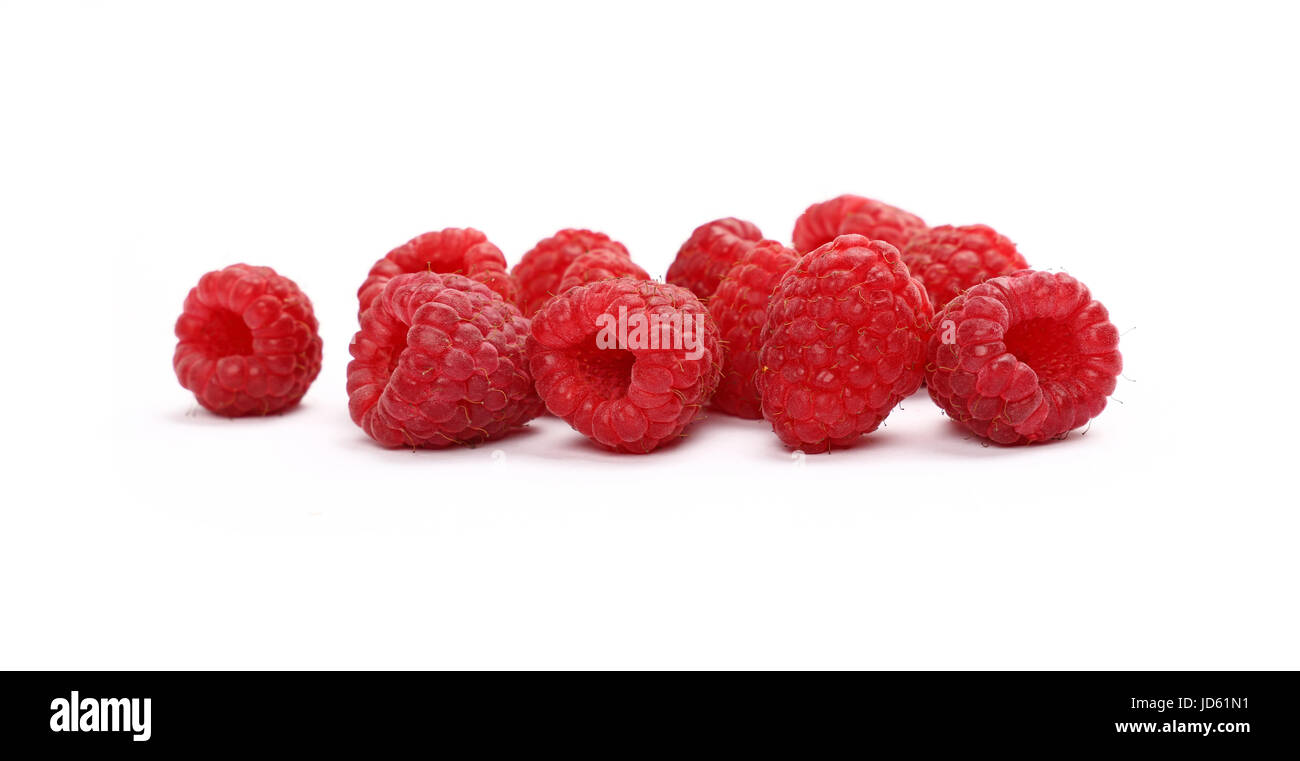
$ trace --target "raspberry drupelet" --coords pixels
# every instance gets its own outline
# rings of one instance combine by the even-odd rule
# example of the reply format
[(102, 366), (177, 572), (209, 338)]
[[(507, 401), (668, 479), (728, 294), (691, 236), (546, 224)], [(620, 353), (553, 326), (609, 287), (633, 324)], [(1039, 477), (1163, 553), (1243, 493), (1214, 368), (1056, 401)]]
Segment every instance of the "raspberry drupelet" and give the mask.
[(795, 266), (799, 257), (793, 250), (776, 241), (762, 240), (753, 245), (724, 277), (708, 303), (709, 310), (718, 326), (724, 359), (722, 379), (712, 401), (714, 406), (723, 411), (743, 418), (758, 419), (762, 417), (761, 402), (756, 379), (759, 369), (760, 340), (770, 298), (783, 275)]
[(381, 292), (389, 280), (397, 275), (424, 272), (443, 274), (458, 274), (485, 285), (510, 302), (516, 302), (518, 295), (516, 285), (507, 270), (504, 254), (480, 231), (470, 228), (449, 228), (442, 230), (423, 234), (394, 249), (374, 264), (358, 292), (359, 318)]
[(859, 235), (843, 235), (803, 256), (782, 278), (769, 304), (762, 339), (759, 381), (763, 414), (785, 445), (811, 453), (822, 453), (834, 446), (843, 446), (876, 429), (901, 400), (916, 391), (921, 382), (932, 310), (922, 285), (910, 275), (895, 246)]
[(548, 410), (600, 445), (620, 452), (647, 453), (677, 438), (698, 417), (717, 386), (721, 362), (716, 329), (705, 308), (689, 290), (672, 285), (629, 278), (616, 278), (573, 288), (553, 300), (534, 317), (529, 343), (531, 368), (538, 391)]
[(540, 414), (543, 406), (534, 391), (525, 352), (528, 324), (516, 307), (485, 286), (462, 276), (415, 273), (392, 277), (362, 316), (361, 327), (352, 341), (347, 386), (351, 419), (376, 441), (386, 447), (441, 448), (457, 445), (472, 445), (501, 436)]
[(1118, 330), (1109, 320), (1106, 308), (1092, 298), (1086, 287), (1070, 275), (1026, 270), (991, 279), (954, 298), (936, 318), (936, 328), (927, 345), (926, 381), (929, 395), (952, 419), (978, 435), (1000, 444), (1026, 444), (1060, 437), (1100, 415), (1122, 369)]
[(188, 295), (174, 329), (178, 340), (172, 364), (182, 386), (193, 392), (200, 405), (218, 415), (230, 417), (273, 414), (291, 408), (299, 402), (321, 370), (322, 344), (311, 302), (294, 282), (269, 268), (238, 264), (203, 275)]
[(882, 202), (855, 195), (842, 195), (827, 201), (813, 204), (797, 219), (793, 234), (794, 249), (804, 254), (844, 234), (859, 234), (874, 240), (883, 240), (901, 249), (912, 236), (926, 229), (926, 225), (920, 217)]
[(944, 226), (930, 228), (913, 236), (901, 250), (901, 254), (912, 275), (921, 280), (937, 311), (960, 293), (993, 277), (1009, 274), (1030, 267), (1012, 241), (984, 224), (958, 227)]
[(758, 227), (749, 222), (731, 217), (711, 221), (697, 227), (688, 239), (680, 248), (666, 275), (667, 282), (690, 290), (704, 302), (709, 299), (726, 273), (754, 243), (762, 239), (762, 235)]
[(511, 271), (520, 293), (518, 304), (525, 317), (531, 317), (559, 292), (559, 287), (570, 265), (584, 254), (597, 249), (606, 249), (614, 253), (629, 256), (626, 247), (603, 233), (582, 229), (562, 229), (551, 236), (540, 241), (520, 258)]

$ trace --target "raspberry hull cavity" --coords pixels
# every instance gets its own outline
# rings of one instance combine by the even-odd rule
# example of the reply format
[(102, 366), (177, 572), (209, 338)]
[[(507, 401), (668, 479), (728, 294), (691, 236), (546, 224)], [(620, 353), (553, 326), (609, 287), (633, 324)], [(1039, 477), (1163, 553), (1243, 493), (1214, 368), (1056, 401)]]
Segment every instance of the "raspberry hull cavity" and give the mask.
[(877, 428), (899, 401), (916, 391), (922, 381), (925, 347), (933, 311), (921, 284), (911, 277), (895, 246), (858, 235), (844, 235), (802, 257), (781, 279), (769, 303), (762, 341), (759, 381), (763, 414), (785, 445), (811, 453), (822, 453), (835, 446), (844, 446)]
[(799, 257), (794, 251), (775, 241), (763, 240), (753, 245), (723, 278), (708, 304), (709, 310), (718, 326), (724, 358), (722, 377), (712, 405), (727, 413), (749, 419), (761, 419), (761, 401), (756, 381), (758, 373), (762, 331), (770, 298), (782, 276), (794, 267)]
[(980, 436), (1000, 444), (1017, 445), (1059, 438), (1101, 413), (1123, 367), (1118, 347), (1119, 335), (1104, 306), (1092, 298), (1086, 286), (1067, 274), (1023, 271), (990, 280), (953, 299), (936, 319), (936, 329), (928, 344), (926, 378), (929, 395), (955, 421)]
[(749, 222), (735, 218), (728, 217), (706, 223), (696, 228), (688, 239), (680, 248), (667, 273), (666, 282), (688, 289), (703, 301), (709, 299), (726, 273), (754, 243), (762, 239), (762, 235), (758, 227)]
[(855, 195), (844, 195), (809, 206), (796, 222), (793, 234), (794, 247), (800, 252), (808, 252), (844, 234), (858, 234), (874, 240), (883, 240), (901, 249), (914, 234), (925, 230), (926, 226), (920, 217), (879, 201)]
[(718, 384), (720, 360), (717, 330), (702, 303), (689, 291), (672, 285), (619, 277), (574, 288), (551, 301), (533, 320), (529, 362), (539, 393), (549, 411), (566, 421), (576, 430), (611, 450), (642, 454), (676, 439), (697, 418)]
[(389, 280), (398, 275), (425, 272), (444, 274), (459, 274), (487, 286), (508, 301), (515, 302), (518, 296), (515, 283), (507, 271), (504, 254), (481, 232), (471, 228), (448, 228), (440, 231), (423, 234), (392, 250), (375, 264), (358, 292), (359, 315), (365, 311), (382, 291)]
[(322, 344), (311, 302), (293, 281), (266, 267), (238, 264), (205, 274), (188, 295), (174, 329), (178, 340), (172, 364), (182, 386), (193, 392), (200, 405), (219, 415), (230, 417), (273, 414), (291, 408), (299, 402), (321, 370)]
[(541, 403), (534, 393), (524, 350), (529, 325), (516, 308), (487, 287), (462, 276), (418, 273), (392, 277), (361, 318), (361, 328), (352, 341), (347, 386), (351, 419), (373, 439), (386, 447), (438, 448), (475, 444), (496, 438), (542, 413)]

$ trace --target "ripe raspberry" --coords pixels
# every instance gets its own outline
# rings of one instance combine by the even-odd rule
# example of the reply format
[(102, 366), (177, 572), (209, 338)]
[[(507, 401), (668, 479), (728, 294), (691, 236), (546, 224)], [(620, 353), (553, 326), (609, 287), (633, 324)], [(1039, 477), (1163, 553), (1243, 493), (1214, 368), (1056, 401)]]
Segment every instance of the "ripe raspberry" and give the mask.
[(292, 280), (277, 274), (272, 268), (237, 264), (203, 275), (195, 288), (190, 290), (174, 329), (179, 342), (174, 353), (173, 367), (182, 386), (194, 392), (199, 403), (211, 412), (228, 417), (271, 414), (297, 405), (321, 370), (322, 344), (311, 302)]
[(574, 260), (565, 271), (556, 291), (561, 294), (574, 287), (594, 282), (620, 277), (628, 277), (640, 280), (649, 280), (650, 276), (645, 270), (631, 260), (626, 253), (610, 248), (596, 248), (581, 255)]
[(554, 299), (533, 319), (529, 361), (538, 391), (550, 411), (570, 423), (578, 431), (609, 448), (630, 453), (646, 453), (677, 437), (698, 415), (718, 384), (720, 358), (716, 326), (699, 300), (685, 288), (623, 277), (573, 288)]
[(797, 219), (793, 234), (794, 248), (800, 252), (808, 252), (844, 234), (860, 234), (874, 240), (882, 240), (901, 248), (913, 234), (926, 230), (925, 223), (917, 216), (884, 203), (855, 195), (842, 195), (830, 200), (812, 205)]
[(925, 286), (935, 308), (939, 309), (958, 294), (993, 277), (1009, 274), (1030, 267), (1012, 241), (985, 225), (945, 226), (930, 228), (913, 236), (901, 250), (902, 257), (912, 275), (920, 279)]
[(784, 274), (796, 265), (799, 257), (795, 252), (776, 241), (762, 240), (752, 246), (724, 277), (708, 303), (708, 308), (718, 327), (724, 355), (723, 374), (717, 391), (712, 399), (714, 406), (726, 412), (743, 418), (756, 419), (762, 418), (761, 401), (756, 382), (759, 366), (760, 340), (770, 297)]
[(508, 301), (516, 302), (518, 289), (507, 271), (504, 254), (481, 232), (471, 228), (448, 228), (437, 232), (425, 233), (392, 250), (375, 264), (358, 292), (360, 306), (359, 317), (378, 296), (391, 278), (398, 275), (420, 272), (431, 272), (443, 274), (460, 274), (487, 286)]
[(441, 448), (459, 444), (474, 444), (498, 437), (541, 414), (541, 404), (532, 387), (524, 349), (529, 324), (516, 307), (482, 284), (455, 274), (415, 273), (392, 277), (361, 318), (361, 328), (352, 341), (347, 386), (351, 418), (369, 435), (383, 446)]
[(706, 223), (696, 228), (686, 242), (682, 245), (667, 272), (666, 279), (668, 283), (687, 288), (704, 302), (711, 297), (719, 282), (750, 246), (762, 238), (759, 228), (751, 223), (740, 219), (728, 217)]
[(762, 339), (760, 385), (763, 413), (785, 445), (814, 453), (851, 442), (859, 436), (874, 431), (895, 406), (919, 387), (923, 375), (925, 343), (933, 310), (921, 284), (910, 276), (895, 246), (859, 235), (843, 235), (807, 254), (781, 280), (770, 301)]
[(1087, 287), (1069, 275), (1023, 270), (1010, 275), (994, 278), (954, 298), (936, 319), (936, 331), (928, 342), (926, 376), (929, 395), (953, 419), (978, 435), (1001, 444), (1023, 444), (1060, 437), (1101, 413), (1123, 366), (1117, 347), (1119, 336), (1103, 305), (1092, 299)]
[(522, 257), (512, 270), (512, 274), (520, 289), (519, 305), (525, 317), (531, 317), (559, 292), (558, 287), (568, 267), (581, 255), (597, 248), (605, 248), (627, 256), (627, 249), (620, 243), (611, 239), (605, 234), (583, 229), (563, 229), (552, 236), (540, 241)]

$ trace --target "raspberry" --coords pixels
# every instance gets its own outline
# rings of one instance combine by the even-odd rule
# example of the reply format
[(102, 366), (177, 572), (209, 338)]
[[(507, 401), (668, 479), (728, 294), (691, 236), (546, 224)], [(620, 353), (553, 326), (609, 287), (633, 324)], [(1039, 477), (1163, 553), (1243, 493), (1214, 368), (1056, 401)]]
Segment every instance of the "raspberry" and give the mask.
[(563, 293), (571, 288), (581, 285), (619, 277), (629, 277), (640, 280), (649, 280), (650, 276), (644, 269), (631, 261), (627, 254), (611, 248), (597, 248), (576, 257), (566, 270), (556, 290), (557, 293)]
[(945, 226), (930, 228), (913, 236), (901, 250), (902, 257), (913, 276), (919, 278), (925, 286), (935, 308), (939, 309), (958, 294), (993, 277), (1012, 273), (1030, 267), (1012, 241), (984, 224), (959, 227)]
[(917, 216), (884, 203), (855, 195), (842, 195), (831, 200), (811, 205), (797, 220), (793, 233), (794, 248), (800, 252), (808, 252), (844, 234), (859, 234), (875, 240), (883, 240), (901, 249), (912, 235), (926, 229), (925, 223)]
[(697, 417), (718, 384), (720, 359), (717, 330), (703, 305), (690, 291), (672, 285), (628, 278), (616, 278), (573, 288), (554, 299), (533, 319), (529, 361), (538, 391), (550, 411), (599, 444), (623, 452), (646, 453), (675, 438)]
[(484, 285), (455, 274), (415, 273), (392, 277), (361, 318), (361, 328), (352, 341), (347, 386), (351, 419), (383, 446), (439, 448), (460, 444), (469, 445), (496, 438), (542, 413), (540, 401), (533, 390), (525, 353), (528, 324), (516, 308)]
[(487, 286), (508, 301), (514, 302), (517, 298), (517, 287), (507, 271), (505, 258), (500, 249), (489, 241), (484, 233), (471, 228), (448, 228), (437, 232), (425, 233), (392, 250), (375, 264), (358, 292), (360, 306), (359, 317), (380, 294), (388, 281), (396, 275), (423, 272), (462, 275)]
[(522, 257), (511, 271), (520, 291), (518, 303), (525, 317), (531, 317), (559, 292), (558, 287), (568, 267), (581, 255), (597, 248), (606, 248), (627, 256), (627, 249), (620, 243), (611, 239), (605, 234), (583, 229), (563, 229), (552, 236), (540, 241)]
[(686, 242), (682, 245), (667, 272), (666, 279), (668, 283), (687, 288), (702, 300), (707, 301), (712, 295), (721, 279), (752, 244), (763, 238), (758, 227), (749, 222), (729, 217), (706, 223), (696, 228)]
[(796, 265), (799, 257), (795, 252), (776, 241), (762, 240), (752, 246), (724, 277), (708, 303), (708, 308), (718, 327), (723, 349), (724, 361), (722, 378), (712, 401), (715, 407), (742, 418), (757, 419), (762, 418), (761, 401), (755, 380), (759, 369), (758, 357), (769, 298), (784, 274)]
[(921, 284), (910, 275), (895, 246), (859, 235), (843, 235), (805, 255), (781, 280), (770, 301), (762, 337), (760, 385), (763, 413), (785, 445), (813, 453), (849, 443), (861, 435), (875, 430), (898, 402), (918, 389), (923, 375), (925, 343), (933, 310)]
[(323, 347), (311, 302), (293, 281), (266, 267), (237, 264), (203, 275), (185, 300), (182, 312), (174, 328), (179, 341), (174, 354), (173, 367), (182, 386), (192, 391), (203, 408), (227, 417), (268, 414), (283, 411), (297, 404), (320, 372)]
[(1119, 336), (1103, 305), (1092, 299), (1087, 287), (1069, 275), (1026, 270), (991, 279), (954, 298), (936, 319), (936, 331), (928, 342), (926, 378), (929, 395), (953, 419), (978, 435), (1001, 444), (1023, 444), (1061, 437), (1100, 414), (1123, 366), (1117, 347)]

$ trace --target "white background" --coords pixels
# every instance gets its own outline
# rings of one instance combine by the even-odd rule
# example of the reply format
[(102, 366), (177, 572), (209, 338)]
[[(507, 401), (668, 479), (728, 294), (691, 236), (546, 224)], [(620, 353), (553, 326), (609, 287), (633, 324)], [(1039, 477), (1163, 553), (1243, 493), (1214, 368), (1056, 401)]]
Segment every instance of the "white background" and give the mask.
[[(1281, 3), (904, 4), (894, 3), (421, 4), (157, 3), (1, 3), (0, 22), (0, 255), (4, 255), (3, 506), (0, 510), (0, 666), (9, 668), (468, 667), (1300, 668), (1295, 453), (1297, 190), (1296, 11)], [(415, 234), (447, 226), (478, 226), (511, 260), (562, 226), (606, 230), (657, 276), (697, 223), (736, 214), (784, 241), (804, 206), (847, 191), (877, 197), (944, 224), (989, 223), (1016, 240), (1032, 265), (1075, 274), (1111, 309), (1127, 367), (1113, 402), (1085, 436), (1027, 449), (986, 448), (949, 423), (922, 392), (854, 449), (795, 461), (764, 424), (711, 415), (681, 445), (642, 458), (605, 454), (553, 417), (501, 442), (455, 452), (383, 451), (346, 417), (345, 368), (358, 286), (374, 260)], [(239, 261), (275, 266), (314, 299), (325, 343), (325, 368), (298, 412), (231, 422), (200, 411), (170, 370), (175, 316), (201, 273)]]

